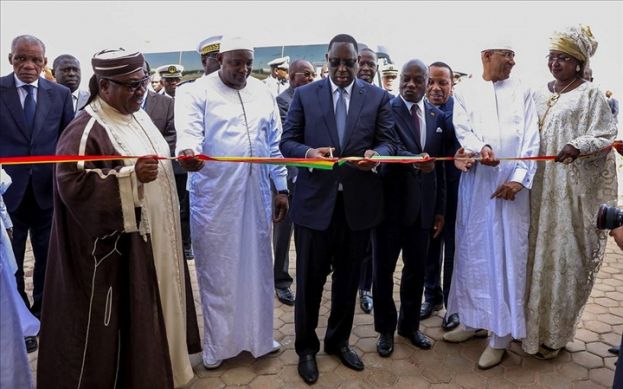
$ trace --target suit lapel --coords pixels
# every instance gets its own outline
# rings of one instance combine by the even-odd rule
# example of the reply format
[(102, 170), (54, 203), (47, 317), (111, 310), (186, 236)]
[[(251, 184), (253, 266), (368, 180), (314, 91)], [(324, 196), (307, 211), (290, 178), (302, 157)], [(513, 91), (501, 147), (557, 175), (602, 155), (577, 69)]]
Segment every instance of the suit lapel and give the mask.
[(151, 118), (154, 108), (154, 102), (152, 93), (154, 92), (149, 91), (146, 97), (146, 99), (145, 106), (146, 104), (145, 110), (149, 117), (150, 116)]
[(367, 89), (363, 84), (359, 84), (359, 80), (355, 80), (351, 93), (344, 137), (344, 149), (345, 149), (357, 123), (367, 95)]
[(333, 104), (333, 100), (331, 91), (331, 87), (328, 77), (323, 83), (319, 83), (317, 90), (318, 103), (321, 108), (322, 116), (325, 122), (326, 127), (328, 130), (333, 145), (335, 145), (338, 155), (341, 155), (341, 148), (339, 142), (335, 120), (335, 116)]
[(437, 119), (436, 114), (426, 102), (424, 104), (425, 109), (426, 121), (426, 143), (424, 147), (426, 150), (430, 149), (434, 140), (436, 136), (436, 132), (437, 126), (436, 127)]
[(46, 83), (46, 81), (40, 78), (38, 91), (36, 107), (33, 132), (33, 138), (37, 137), (42, 128), (49, 111), (51, 107), (51, 103), (53, 100), (52, 91), (50, 87)]
[(15, 83), (14, 76), (12, 72), (10, 75), (6, 76), (5, 80), (9, 82), (3, 85), (2, 98), (7, 106), (8, 111), (16, 122), (19, 129), (28, 141), (31, 137), (25, 123), (23, 112), (23, 110)]

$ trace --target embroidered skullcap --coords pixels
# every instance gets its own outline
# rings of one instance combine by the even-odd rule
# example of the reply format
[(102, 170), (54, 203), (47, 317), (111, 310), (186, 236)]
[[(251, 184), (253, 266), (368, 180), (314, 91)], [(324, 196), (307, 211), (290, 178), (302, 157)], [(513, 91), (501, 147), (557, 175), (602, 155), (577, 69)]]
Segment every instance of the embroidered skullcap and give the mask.
[(488, 42), (483, 45), (481, 51), (492, 50), (506, 50), (514, 52), (515, 51), (511, 42), (509, 38), (496, 36), (490, 38)]
[(224, 36), (221, 41), (220, 52), (222, 53), (230, 51), (240, 50), (244, 50), (253, 52), (254, 50), (253, 45), (247, 40), (241, 37), (237, 36)]
[(145, 60), (143, 56), (140, 52), (128, 53), (122, 48), (118, 49), (109, 49), (101, 51), (95, 54), (91, 61), (94, 73), (99, 76), (106, 77), (111, 77), (127, 75), (143, 69)]
[(212, 36), (205, 39), (200, 42), (197, 47), (197, 52), (202, 55), (213, 53), (219, 53), (220, 49), (222, 37), (220, 34), (216, 36)]
[(570, 27), (560, 32), (555, 32), (554, 34), (550, 39), (550, 50), (560, 51), (572, 56), (584, 63), (587, 63), (590, 58), (595, 54), (598, 44), (591, 31), (590, 27), (588, 26), (579, 25)]

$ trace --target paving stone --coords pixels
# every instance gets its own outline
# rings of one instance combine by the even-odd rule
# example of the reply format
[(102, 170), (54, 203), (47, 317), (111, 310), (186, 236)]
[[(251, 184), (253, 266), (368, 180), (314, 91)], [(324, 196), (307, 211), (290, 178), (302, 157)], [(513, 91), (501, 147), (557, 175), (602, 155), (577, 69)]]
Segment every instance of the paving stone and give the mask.
[(554, 373), (542, 374), (538, 374), (538, 382), (548, 388), (557, 389), (567, 389), (571, 386), (572, 380), (570, 377), (564, 375), (558, 372), (552, 372)]
[(557, 371), (562, 375), (571, 379), (570, 381), (583, 380), (588, 378), (588, 369), (573, 362), (568, 362), (557, 366)]
[(225, 372), (221, 377), (223, 382), (228, 385), (244, 385), (248, 384), (255, 378), (255, 374), (252, 369), (245, 366), (233, 368)]
[(575, 389), (595, 389), (604, 388), (604, 387), (591, 380), (583, 380), (585, 381), (580, 381), (572, 383), (572, 388)]
[(613, 355), (607, 351), (611, 346), (607, 344), (600, 342), (593, 342), (591, 343), (587, 343), (586, 346), (587, 351), (600, 357), (607, 357)]
[(603, 386), (607, 386), (612, 385), (614, 377), (614, 371), (610, 369), (606, 368), (599, 368), (590, 370), (589, 375), (590, 380)]
[(576, 363), (587, 368), (591, 369), (601, 367), (603, 366), (603, 359), (593, 354), (586, 351), (582, 351), (577, 353), (572, 354), (572, 360)]
[(405, 389), (427, 389), (430, 387), (430, 383), (424, 379), (420, 377), (411, 377), (401, 376), (394, 388)]
[(587, 320), (582, 322), (584, 322), (584, 328), (588, 330), (596, 333), (599, 334), (610, 332), (613, 328), (611, 326), (605, 323), (599, 321), (593, 320)]
[(486, 386), (487, 380), (486, 378), (481, 376), (474, 372), (466, 373), (457, 374), (454, 378), (452, 382), (453, 383), (463, 388), (470, 389), (480, 389)]
[(594, 342), (599, 340), (599, 337), (597, 333), (590, 331), (586, 329), (578, 329), (575, 335), (575, 339), (579, 340), (586, 343), (589, 342)]
[(616, 368), (616, 364), (618, 357), (616, 356), (610, 356), (605, 358), (604, 359), (604, 363), (605, 367), (614, 371)]
[(497, 376), (487, 380), (486, 388), (491, 389), (515, 389), (516, 385), (507, 380), (502, 377), (498, 376)]
[(211, 377), (213, 378), (200, 378), (190, 387), (193, 389), (217, 389), (224, 388), (226, 385), (221, 379), (216, 377)]
[(516, 385), (523, 385), (532, 384), (536, 382), (536, 376), (535, 372), (519, 367), (509, 369), (505, 369), (503, 374), (505, 379), (511, 382)]

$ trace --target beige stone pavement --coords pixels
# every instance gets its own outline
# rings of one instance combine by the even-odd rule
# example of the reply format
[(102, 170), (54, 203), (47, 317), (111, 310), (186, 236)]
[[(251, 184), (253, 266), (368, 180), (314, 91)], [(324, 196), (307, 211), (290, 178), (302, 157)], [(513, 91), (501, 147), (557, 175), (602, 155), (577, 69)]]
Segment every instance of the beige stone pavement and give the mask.
[[(500, 365), (488, 370), (478, 370), (476, 362), (487, 341), (483, 339), (471, 340), (461, 344), (443, 343), (441, 324), (443, 311), (422, 322), (422, 330), (435, 341), (434, 348), (426, 351), (415, 348), (403, 338), (396, 336), (395, 350), (390, 358), (380, 358), (376, 352), (376, 336), (372, 315), (364, 314), (357, 306), (351, 338), (351, 343), (365, 362), (365, 371), (357, 372), (344, 367), (336, 357), (327, 355), (322, 352), (318, 354), (320, 377), (315, 386), (319, 388), (375, 388), (379, 387), (414, 388), (595, 388), (610, 387), (613, 379), (616, 357), (607, 352), (608, 348), (620, 343), (623, 326), (623, 255), (611, 239), (607, 248), (605, 259), (573, 342), (568, 344), (555, 360), (540, 361), (523, 354), (519, 342), (514, 342)], [(191, 355), (196, 377), (186, 388), (194, 389), (235, 387), (256, 388), (307, 388), (297, 374), (297, 356), (294, 350), (294, 324), (293, 307), (283, 305), (275, 299), (274, 320), (274, 336), (282, 345), (281, 352), (254, 360), (246, 351), (227, 361), (218, 369), (209, 371), (203, 368), (200, 354)], [(321, 307), (318, 334), (323, 339), (329, 312), (330, 278), (328, 278)], [(203, 332), (203, 324), (194, 264), (191, 260), (190, 265), (200, 328)], [(27, 287), (32, 292), (32, 252), (28, 250), (26, 263)], [(36, 372), (37, 352), (29, 354), (32, 371)], [(401, 270), (400, 266), (394, 276), (398, 283)], [(290, 261), (291, 274), (295, 271), (294, 260)], [(398, 301), (398, 291), (396, 287), (394, 297)]]

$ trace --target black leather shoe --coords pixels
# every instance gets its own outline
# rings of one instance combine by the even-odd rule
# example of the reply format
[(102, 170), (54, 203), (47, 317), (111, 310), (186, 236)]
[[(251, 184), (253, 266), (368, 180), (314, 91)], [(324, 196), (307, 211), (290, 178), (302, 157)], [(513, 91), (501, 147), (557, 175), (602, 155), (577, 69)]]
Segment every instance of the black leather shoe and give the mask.
[(298, 372), (300, 376), (304, 381), (306, 383), (311, 385), (317, 381), (319, 375), (315, 355), (313, 354), (306, 354), (299, 357), (298, 368)]
[(184, 251), (184, 256), (187, 261), (193, 260), (194, 259), (194, 255), (192, 249), (190, 248), (185, 248)]
[(620, 346), (614, 346), (610, 348), (609, 347), (608, 351), (613, 354), (618, 355), (619, 355), (620, 350)]
[(448, 316), (447, 313), (444, 317), (442, 324), (442, 329), (446, 331), (448, 331), (452, 330), (457, 327), (460, 323), (459, 317), (457, 313)]
[(293, 294), (289, 288), (276, 288), (276, 293), (278, 300), (282, 303), (290, 306), (294, 305), (294, 296)]
[(421, 306), (420, 313), (420, 319), (423, 320), (429, 317), (430, 317), (433, 312), (441, 310), (443, 308), (442, 304), (439, 304), (435, 305), (428, 302), (424, 302)]
[(37, 338), (34, 336), (28, 336), (30, 337), (25, 337), (25, 342), (27, 353), (31, 353), (37, 350), (38, 349), (38, 345)]
[(373, 300), (371, 292), (369, 291), (364, 290), (360, 289), (359, 291), (360, 301), (360, 306), (363, 311), (368, 314), (372, 313), (373, 305)]
[(336, 351), (328, 350), (324, 350), (330, 355), (338, 355), (339, 358), (344, 365), (354, 370), (360, 371), (364, 369), (364, 364), (356, 353), (348, 346), (345, 346)]
[(404, 333), (398, 332), (399, 335), (409, 339), (412, 344), (417, 347), (423, 349), (430, 349), (432, 346), (432, 341), (419, 330), (414, 332), (408, 333)]
[(389, 357), (393, 353), (394, 349), (394, 340), (393, 333), (381, 333), (377, 341), (377, 350), (378, 354), (382, 357)]

